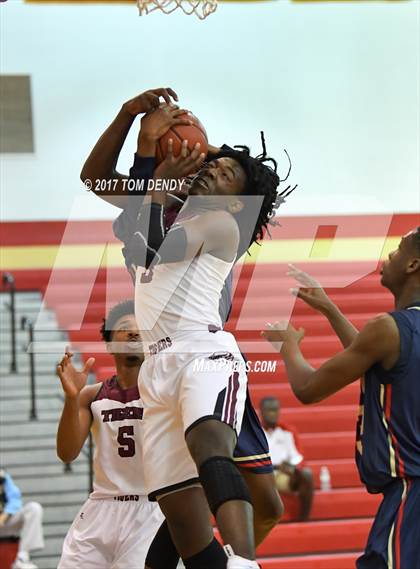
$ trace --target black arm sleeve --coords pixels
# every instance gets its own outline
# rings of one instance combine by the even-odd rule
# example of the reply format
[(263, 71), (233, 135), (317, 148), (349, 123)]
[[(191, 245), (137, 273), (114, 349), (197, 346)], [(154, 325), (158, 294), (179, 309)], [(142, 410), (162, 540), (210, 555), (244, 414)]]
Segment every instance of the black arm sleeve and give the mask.
[(155, 163), (155, 158), (151, 157), (142, 157), (135, 153), (133, 164), (130, 170), (130, 179), (143, 181), (143, 186), (139, 184), (135, 186), (135, 191), (128, 191), (129, 198), (127, 205), (117, 218), (113, 221), (113, 231), (116, 237), (126, 245), (134, 232), (139, 210), (142, 205), (144, 197), (146, 193), (149, 180), (153, 178)]
[(128, 253), (130, 258), (135, 265), (144, 267), (147, 269), (153, 264), (167, 263), (179, 261), (184, 259), (187, 243), (187, 239), (185, 230), (182, 226), (177, 226), (167, 232), (165, 229), (164, 216), (164, 209), (162, 205), (153, 203), (143, 206), (140, 210), (135, 231), (128, 245)]

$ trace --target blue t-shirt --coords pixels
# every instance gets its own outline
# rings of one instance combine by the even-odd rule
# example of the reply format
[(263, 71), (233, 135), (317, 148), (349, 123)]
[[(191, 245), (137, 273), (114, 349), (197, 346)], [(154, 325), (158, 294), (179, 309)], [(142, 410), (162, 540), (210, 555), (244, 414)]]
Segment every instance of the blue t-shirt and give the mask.
[(10, 475), (3, 471), (2, 470), (1, 479), (1, 485), (2, 487), (0, 492), (1, 496), (1, 503), (0, 512), (4, 512), (10, 515), (16, 514), (18, 512), (22, 509), (22, 504), (21, 493), (19, 489), (15, 484), (13, 480)]
[(376, 364), (367, 371), (363, 380), (360, 403), (360, 413), (357, 427), (356, 444), (356, 461), (361, 479), (370, 492), (380, 492), (389, 483), (398, 478), (420, 477), (420, 302), (390, 313), (398, 328), (400, 337), (400, 356), (394, 367), (388, 371), (384, 370), (380, 364)]

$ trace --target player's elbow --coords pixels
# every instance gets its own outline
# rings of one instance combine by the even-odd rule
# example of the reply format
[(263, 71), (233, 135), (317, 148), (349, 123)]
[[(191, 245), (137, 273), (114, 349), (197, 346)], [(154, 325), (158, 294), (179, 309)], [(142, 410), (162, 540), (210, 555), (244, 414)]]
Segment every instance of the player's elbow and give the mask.
[(92, 175), (92, 172), (88, 161), (86, 161), (80, 173), (80, 178), (83, 183), (85, 183), (87, 179), (91, 179)]
[(57, 445), (56, 450), (57, 456), (63, 463), (68, 464), (72, 462), (79, 456), (80, 450), (74, 449), (62, 448), (61, 446)]
[(296, 397), (302, 404), (307, 405), (313, 404), (318, 402), (320, 400), (319, 399), (313, 391), (313, 390), (306, 388), (294, 388), (293, 390)]
[(67, 453), (61, 452), (57, 450), (57, 456), (64, 464), (68, 464), (74, 461), (76, 457)]

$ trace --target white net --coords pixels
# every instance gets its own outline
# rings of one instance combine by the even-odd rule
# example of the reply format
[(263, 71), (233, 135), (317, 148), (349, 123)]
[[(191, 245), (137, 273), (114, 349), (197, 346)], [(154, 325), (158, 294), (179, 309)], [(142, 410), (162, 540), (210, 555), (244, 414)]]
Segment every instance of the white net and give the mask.
[(166, 14), (170, 14), (179, 8), (187, 15), (195, 14), (199, 19), (203, 20), (217, 9), (217, 0), (137, 0), (137, 4), (139, 9), (140, 15), (146, 15), (156, 10), (160, 10)]

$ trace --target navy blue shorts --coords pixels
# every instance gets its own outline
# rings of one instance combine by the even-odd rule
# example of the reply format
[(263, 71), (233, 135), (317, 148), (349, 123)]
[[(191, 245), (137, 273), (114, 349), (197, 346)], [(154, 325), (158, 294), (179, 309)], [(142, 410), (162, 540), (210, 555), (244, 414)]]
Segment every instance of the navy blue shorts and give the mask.
[(251, 402), (248, 389), (247, 394), (243, 419), (242, 426), (234, 453), (234, 459), (237, 466), (245, 469), (250, 472), (257, 474), (264, 474), (273, 472), (273, 467), (269, 451), (268, 443), (257, 414)]
[(377, 513), (369, 535), (365, 552), (356, 562), (357, 569), (420, 569), (420, 477), (411, 479), (398, 479), (387, 486), (384, 492), (384, 496)]

